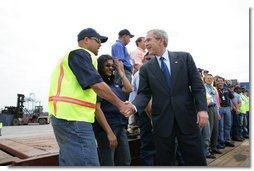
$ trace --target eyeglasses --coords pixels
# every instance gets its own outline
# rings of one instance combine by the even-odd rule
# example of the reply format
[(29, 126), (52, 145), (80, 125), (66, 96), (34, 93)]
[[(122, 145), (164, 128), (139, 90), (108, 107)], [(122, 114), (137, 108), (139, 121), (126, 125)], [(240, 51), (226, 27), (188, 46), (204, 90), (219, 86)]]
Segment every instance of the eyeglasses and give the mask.
[(116, 66), (114, 64), (110, 65), (112, 64), (108, 64), (104, 66), (109, 67), (115, 68), (114, 67)]
[(146, 60), (150, 60), (152, 58), (148, 57), (146, 58), (144, 59)]
[(95, 37), (90, 37), (90, 39), (94, 40), (99, 44), (101, 44), (101, 40)]

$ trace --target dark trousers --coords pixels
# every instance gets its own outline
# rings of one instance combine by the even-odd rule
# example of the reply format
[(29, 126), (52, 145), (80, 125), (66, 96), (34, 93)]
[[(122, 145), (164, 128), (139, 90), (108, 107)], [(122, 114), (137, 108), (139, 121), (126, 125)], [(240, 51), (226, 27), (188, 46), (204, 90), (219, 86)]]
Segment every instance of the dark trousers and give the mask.
[(249, 111), (246, 112), (247, 122), (247, 129), (249, 133)]
[(174, 166), (176, 157), (175, 154), (176, 143), (175, 142), (175, 137), (177, 137), (179, 147), (180, 147), (185, 166), (207, 166), (207, 164), (205, 156), (203, 152), (203, 145), (201, 139), (200, 131), (198, 127), (194, 128), (193, 133), (191, 134), (186, 134), (183, 132), (181, 132), (175, 120), (174, 124), (174, 128), (171, 135), (168, 137), (163, 137), (156, 135), (156, 132), (154, 135), (155, 139), (156, 155), (156, 165), (161, 166)]
[(153, 134), (153, 129), (152, 127), (150, 118), (147, 116), (146, 112), (142, 112), (140, 115), (136, 114), (134, 115), (135, 119), (135, 120), (139, 126), (140, 130), (140, 140), (141, 144), (140, 149), (140, 165), (143, 166), (152, 166), (154, 165), (155, 151), (154, 139)]
[(241, 132), (240, 121), (240, 116), (238, 113), (237, 115), (235, 111), (231, 111), (232, 116), (233, 120), (232, 124), (231, 135), (233, 139), (240, 138), (242, 138)]
[(210, 106), (212, 107), (208, 107), (209, 120), (210, 126), (211, 135), (210, 138), (210, 145), (211, 149), (215, 149), (217, 144), (218, 128), (218, 111), (216, 106)]
[(184, 161), (182, 155), (181, 150), (178, 144), (177, 139), (176, 140), (176, 156), (175, 165), (178, 166), (184, 166)]

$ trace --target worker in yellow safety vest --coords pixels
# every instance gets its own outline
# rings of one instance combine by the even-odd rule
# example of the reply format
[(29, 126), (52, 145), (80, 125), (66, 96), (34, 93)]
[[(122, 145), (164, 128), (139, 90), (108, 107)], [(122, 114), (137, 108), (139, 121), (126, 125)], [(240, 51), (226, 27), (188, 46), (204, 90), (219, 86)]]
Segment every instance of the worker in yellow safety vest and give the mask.
[(240, 123), (241, 131), (243, 138), (249, 138), (249, 132), (247, 128), (248, 123), (247, 116), (247, 111), (249, 111), (249, 101), (246, 96), (245, 96), (243, 92), (246, 90), (242, 87), (238, 89), (240, 91), (236, 92), (240, 94), (239, 95), (241, 99), (241, 105), (239, 111), (240, 109)]
[(2, 121), (0, 116), (0, 136), (2, 136), (1, 131), (3, 126)]
[(48, 103), (49, 114), (51, 117), (51, 121), (56, 139), (59, 146), (59, 165), (64, 166), (98, 166), (99, 162), (96, 145), (92, 124), (94, 122), (96, 101), (96, 94), (97, 94), (104, 99), (115, 105), (125, 117), (127, 117), (132, 114), (134, 110), (133, 106), (120, 100), (103, 81), (100, 75), (97, 71), (97, 60), (95, 56), (98, 54), (98, 50), (102, 43), (106, 42), (108, 38), (100, 35), (97, 31), (91, 28), (85, 28), (78, 35), (78, 48), (67, 53), (58, 63), (53, 71), (51, 78)]

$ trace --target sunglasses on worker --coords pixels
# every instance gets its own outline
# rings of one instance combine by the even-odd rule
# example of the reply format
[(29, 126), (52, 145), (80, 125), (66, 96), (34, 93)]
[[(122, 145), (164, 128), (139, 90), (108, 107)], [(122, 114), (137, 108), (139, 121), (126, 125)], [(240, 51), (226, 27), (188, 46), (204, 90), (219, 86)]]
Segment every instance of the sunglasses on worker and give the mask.
[(99, 44), (101, 44), (101, 40), (98, 38), (94, 37), (90, 37), (90, 39), (94, 40)]

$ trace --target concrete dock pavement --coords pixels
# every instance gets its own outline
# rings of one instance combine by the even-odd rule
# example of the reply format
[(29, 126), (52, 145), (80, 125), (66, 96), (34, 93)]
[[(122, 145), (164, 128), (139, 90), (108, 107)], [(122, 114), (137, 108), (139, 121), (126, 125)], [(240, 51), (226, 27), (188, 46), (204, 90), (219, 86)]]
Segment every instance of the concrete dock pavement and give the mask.
[(12, 126), (4, 126), (2, 129), (2, 136), (0, 136), (0, 139), (5, 139), (21, 137), (33, 136), (40, 135), (45, 135), (52, 134), (53, 136), (53, 129), (51, 125), (51, 124), (42, 125), (36, 124), (28, 124), (30, 125)]

